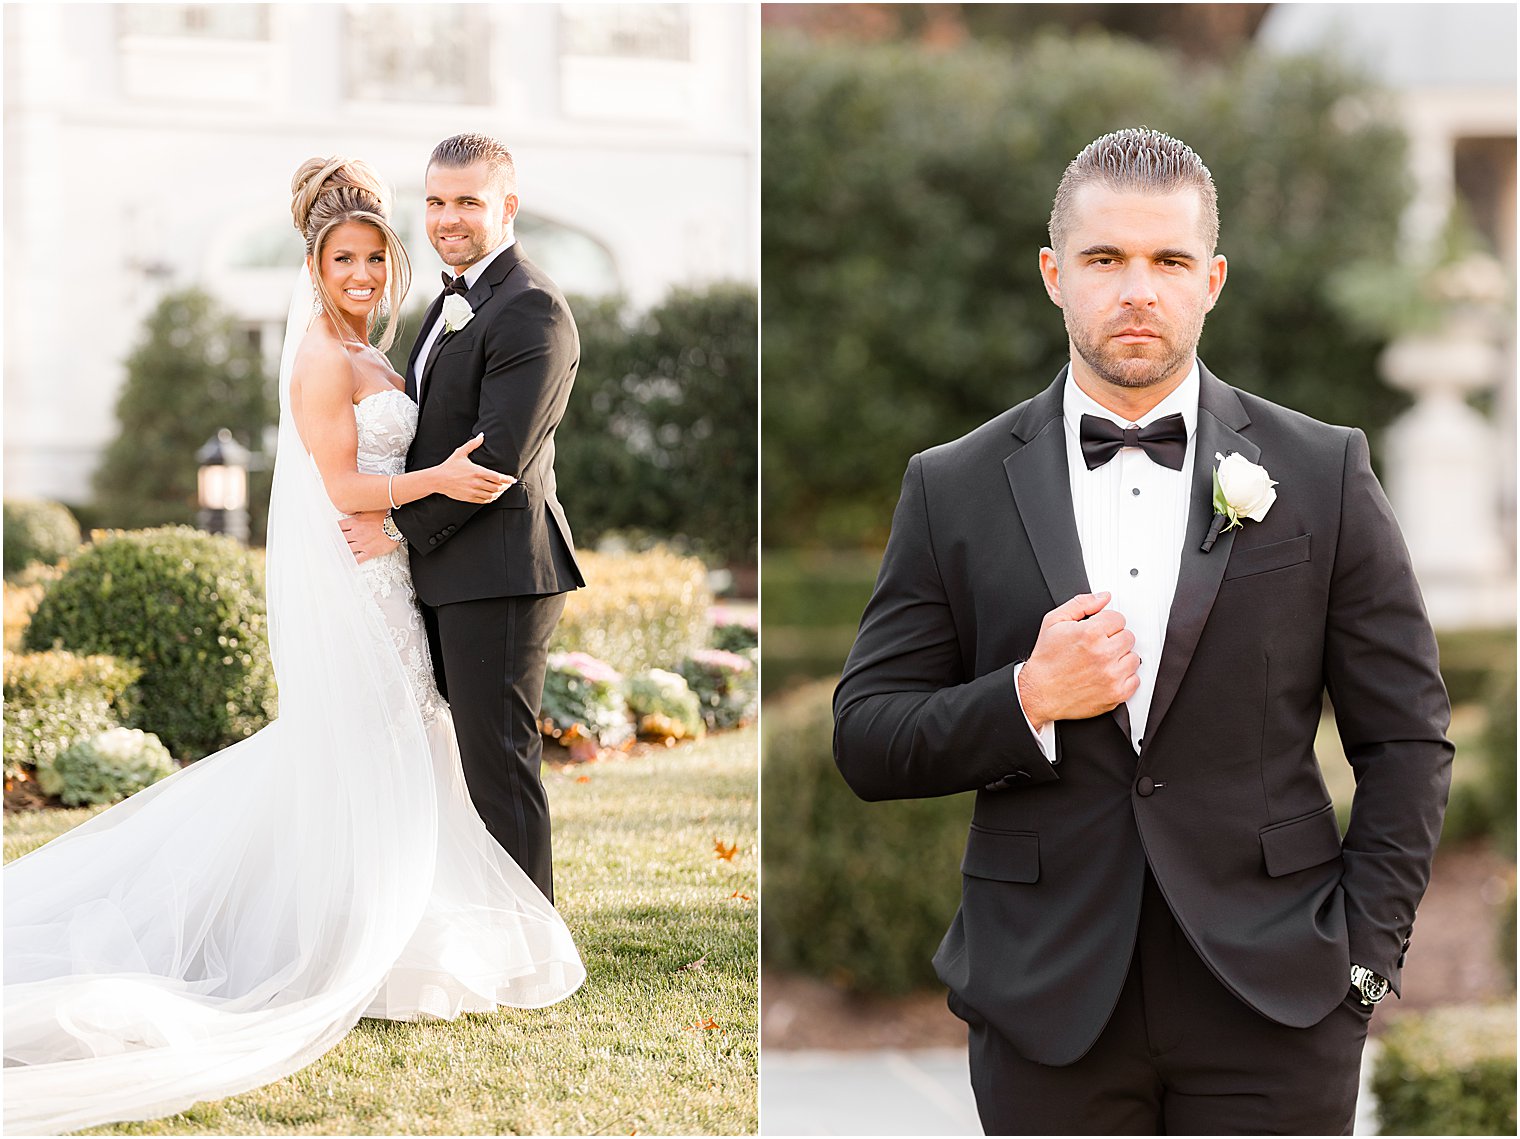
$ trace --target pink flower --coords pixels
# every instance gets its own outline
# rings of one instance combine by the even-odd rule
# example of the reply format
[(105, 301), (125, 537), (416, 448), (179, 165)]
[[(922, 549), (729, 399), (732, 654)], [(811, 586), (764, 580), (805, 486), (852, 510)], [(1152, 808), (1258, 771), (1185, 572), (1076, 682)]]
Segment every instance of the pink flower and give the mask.
[(607, 663), (584, 652), (577, 651), (563, 654), (552, 654), (549, 660), (550, 667), (558, 669), (571, 669), (589, 682), (619, 683), (622, 679), (621, 675)]
[(736, 625), (753, 630), (758, 630), (758, 612), (753, 610), (743, 611), (735, 611), (723, 606), (712, 606), (709, 610), (709, 619), (714, 627), (720, 627), (730, 625)]
[(714, 649), (702, 649), (693, 653), (690, 659), (700, 664), (723, 669), (736, 673), (748, 672), (752, 666), (748, 659), (738, 654), (724, 650)]

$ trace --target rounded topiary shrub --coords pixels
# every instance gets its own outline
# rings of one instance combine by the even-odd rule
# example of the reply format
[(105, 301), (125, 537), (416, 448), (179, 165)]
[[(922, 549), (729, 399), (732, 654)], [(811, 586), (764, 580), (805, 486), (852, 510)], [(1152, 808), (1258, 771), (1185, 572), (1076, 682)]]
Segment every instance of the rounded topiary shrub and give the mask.
[(705, 731), (702, 709), (697, 696), (681, 675), (662, 669), (652, 669), (627, 681), (625, 692), (628, 707), (637, 720), (639, 735), (670, 740), (701, 737)]
[(1381, 1037), (1381, 1050), (1372, 1078), (1380, 1133), (1407, 1135), (1514, 1135), (1516, 1131), (1516, 1016), (1514, 1004), (1490, 1006), (1452, 1006), (1428, 1013), (1400, 1016)]
[(859, 801), (845, 783), (832, 761), (832, 681), (811, 684), (767, 703), (762, 721), (764, 808), (762, 815), (763, 849), (786, 852), (784, 857), (766, 860), (762, 945), (767, 965), (809, 973), (858, 990), (893, 993), (937, 985), (930, 961), (956, 910), (961, 890), (960, 865), (973, 805), (971, 795), (875, 803)]
[(80, 653), (105, 653), (136, 662), (142, 671), (130, 725), (154, 731), (176, 756), (195, 759), (254, 733), (275, 714), (275, 683), (268, 653), (262, 572), (258, 558), (234, 541), (181, 526), (157, 529), (104, 534), (78, 555), (40, 603), (24, 636), (25, 646), (36, 649), (57, 647)]
[(117, 726), (77, 741), (60, 753), (51, 764), (38, 769), (38, 784), (44, 793), (59, 798), (66, 806), (77, 806), (114, 803), (174, 773), (178, 768), (169, 752), (154, 734)]
[(26, 500), (8, 500), (3, 503), (3, 572), (8, 577), (34, 563), (53, 565), (72, 553), (80, 546), (82, 539), (79, 525), (71, 512), (61, 504), (50, 501)]

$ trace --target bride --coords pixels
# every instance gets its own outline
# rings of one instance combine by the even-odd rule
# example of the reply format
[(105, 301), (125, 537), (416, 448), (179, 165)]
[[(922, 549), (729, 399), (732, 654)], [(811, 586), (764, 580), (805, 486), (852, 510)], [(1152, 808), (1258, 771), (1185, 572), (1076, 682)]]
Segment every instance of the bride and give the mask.
[(113, 1121), (150, 1119), (266, 1084), (308, 1064), (336, 1044), (362, 1015), (401, 1020), (551, 1004), (574, 992), (586, 975), (569, 933), (548, 900), (490, 836), (468, 797), (449, 710), (437, 691), (404, 548), (357, 566), (336, 524), (341, 515), (440, 493), (468, 502), (489, 502), (512, 480), (468, 460), (477, 436), (436, 468), (403, 473), (417, 411), (370, 337), (383, 309), (397, 314), (409, 280), (405, 253), (389, 222), (384, 186), (362, 161), (310, 159), (294, 175), (292, 211), (308, 253), (290, 310), (280, 374), (281, 422), (266, 544), (270, 641), (280, 696), (280, 717), (258, 733), (180, 771), (4, 868), (4, 1119), (7, 1132), (60, 1132)]

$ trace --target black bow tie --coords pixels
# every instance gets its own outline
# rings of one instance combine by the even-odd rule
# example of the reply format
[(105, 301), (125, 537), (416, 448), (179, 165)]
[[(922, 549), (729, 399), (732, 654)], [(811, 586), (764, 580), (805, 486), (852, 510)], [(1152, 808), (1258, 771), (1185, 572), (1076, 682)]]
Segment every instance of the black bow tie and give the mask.
[(464, 274), (455, 275), (443, 270), (441, 275), (444, 287), (444, 294), (455, 293), (462, 295), (467, 294), (469, 286), (465, 282)]
[(1081, 417), (1079, 434), (1082, 452), (1087, 468), (1091, 470), (1104, 465), (1126, 446), (1140, 447), (1154, 462), (1178, 471), (1182, 470), (1186, 454), (1187, 434), (1185, 420), (1179, 412), (1161, 418), (1145, 428), (1122, 428), (1107, 418), (1085, 414)]

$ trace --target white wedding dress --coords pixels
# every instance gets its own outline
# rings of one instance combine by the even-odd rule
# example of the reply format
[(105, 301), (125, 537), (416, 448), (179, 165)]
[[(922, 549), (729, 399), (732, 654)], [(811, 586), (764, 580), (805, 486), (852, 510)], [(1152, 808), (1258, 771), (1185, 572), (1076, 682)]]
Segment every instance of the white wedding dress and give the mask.
[[(304, 272), (292, 304), (281, 376), (281, 432), (266, 551), (270, 633), (281, 712), (265, 729), (133, 796), (4, 869), (4, 1121), (8, 1133), (56, 1133), (114, 1121), (154, 1118), (269, 1083), (312, 1062), (341, 1039), (361, 1016), (407, 1019), (551, 1004), (574, 992), (586, 975), (570, 935), (552, 905), (487, 832), (468, 796), (450, 715), (436, 688), (404, 548), (356, 567), (289, 411), (290, 363), (311, 306)], [(361, 471), (399, 473), (416, 424), (417, 409), (404, 392), (369, 396), (355, 407)]]

